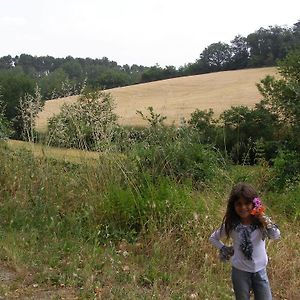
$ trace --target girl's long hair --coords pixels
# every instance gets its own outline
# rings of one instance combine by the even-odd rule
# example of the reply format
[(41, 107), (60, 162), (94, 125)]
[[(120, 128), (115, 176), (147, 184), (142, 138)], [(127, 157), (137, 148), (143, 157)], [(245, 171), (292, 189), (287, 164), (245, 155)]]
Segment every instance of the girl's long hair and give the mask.
[[(230, 194), (227, 205), (227, 209), (222, 223), (221, 229), (226, 231), (225, 232), (228, 239), (230, 235), (230, 233), (239, 222), (240, 224), (240, 217), (236, 214), (235, 209), (235, 202), (239, 200), (241, 197), (245, 199), (248, 203), (252, 203), (254, 198), (258, 197), (258, 195), (256, 191), (251, 185), (246, 183), (240, 182), (233, 187)], [(258, 225), (262, 230), (263, 226), (259, 220), (253, 216), (253, 223)]]

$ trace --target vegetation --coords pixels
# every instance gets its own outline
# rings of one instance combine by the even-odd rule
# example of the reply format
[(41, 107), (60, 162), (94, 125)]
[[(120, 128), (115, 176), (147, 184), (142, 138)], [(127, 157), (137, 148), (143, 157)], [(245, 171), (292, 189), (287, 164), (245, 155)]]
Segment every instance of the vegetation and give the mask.
[[(299, 247), (299, 241), (294, 238), (299, 224), (299, 188), (283, 192), (266, 192), (265, 180), (271, 176), (267, 167), (229, 167), (221, 169), (200, 188), (187, 181), (180, 183), (166, 176), (151, 176), (146, 168), (140, 169), (138, 160), (134, 162), (125, 157), (113, 158), (104, 155), (91, 163), (87, 159), (75, 164), (44, 156), (35, 158), (30, 151), (9, 149), (3, 144), (0, 148), (1, 216), (1, 260), (17, 269), (19, 279), (0, 287), (1, 294), (13, 297), (16, 293), (16, 286), (22, 287), (22, 293), (37, 293), (29, 287), (36, 286), (35, 290), (42, 289), (58, 290), (64, 288), (77, 295), (80, 299), (109, 298), (138, 299), (192, 298), (199, 299), (211, 298), (216, 299), (231, 299), (229, 265), (221, 265), (207, 240), (213, 229), (218, 226), (224, 212), (226, 198), (232, 183), (244, 180), (255, 184), (268, 205), (268, 210), (281, 227), (283, 234), (283, 243), (274, 243), (268, 248), (271, 259), (269, 269), (274, 295), (291, 299), (297, 296), (295, 287), (299, 284), (295, 254)], [(32, 274), (28, 283), (21, 279)], [(216, 289), (212, 282), (221, 282)]]
[(50, 119), (49, 124), (49, 139), (48, 143), (54, 145), (62, 147), (76, 148), (88, 150), (101, 150), (111, 144), (110, 138), (111, 139), (117, 127), (116, 121), (117, 117), (113, 112), (113, 103), (110, 94), (105, 93), (100, 91), (101, 92), (88, 92), (82, 95), (76, 103), (72, 105), (64, 105), (61, 110), (61, 113)]
[(25, 54), (14, 57), (8, 55), (0, 58), (0, 86), (2, 87), (3, 99), (6, 105), (5, 116), (14, 123), (15, 137), (20, 138), (22, 134), (22, 130), (16, 118), (19, 99), (26, 94), (34, 95), (34, 89), (36, 84), (40, 87), (42, 99), (46, 100), (78, 94), (85, 85), (90, 89), (106, 89), (139, 83), (190, 75), (201, 74), (219, 71), (268, 66), (275, 66), (278, 59), (283, 59), (288, 52), (300, 46), (299, 33), (300, 29), (299, 22), (290, 27), (271, 26), (267, 29), (261, 28), (245, 37), (237, 36), (228, 44), (220, 42), (213, 43), (203, 50), (196, 62), (187, 64), (177, 69), (173, 66), (160, 67), (159, 65), (149, 67), (134, 65), (125, 65), (121, 66), (105, 57), (101, 59), (81, 58), (74, 58), (70, 56), (63, 58), (56, 58), (49, 56), (38, 57)]
[[(280, 78), (267, 77), (257, 86), (264, 99), (252, 109), (242, 106), (227, 109), (219, 118), (214, 118), (213, 110), (203, 111), (197, 110), (179, 128), (165, 125), (165, 116), (158, 114), (149, 106), (147, 113), (137, 112), (139, 116), (148, 122), (148, 126), (141, 128), (125, 128), (116, 124), (117, 117), (113, 112), (113, 100), (109, 94), (86, 90), (75, 104), (63, 107), (61, 113), (49, 120), (49, 133), (44, 138), (49, 145), (81, 149), (77, 156), (67, 159), (61, 156), (62, 149), (51, 149), (32, 143), (26, 145), (31, 150), (20, 148), (19, 143), (1, 141), (12, 135), (7, 111), (15, 118), (14, 125), (31, 142), (36, 142), (35, 117), (42, 106), (41, 95), (37, 87), (31, 94), (32, 82), (22, 72), (35, 74), (35, 70), (44, 71), (40, 65), (30, 68), (30, 57), (22, 57), (23, 71), (13, 70), (17, 76), (11, 81), (3, 77), (3, 100), (10, 96), (8, 86), (15, 81), (29, 91), (15, 89), (21, 103), (8, 109), (1, 105), (0, 118), (0, 212), (1, 216), (0, 264), (12, 268), (16, 276), (0, 285), (0, 295), (10, 298), (32, 296), (34, 288), (61, 290), (66, 288), (68, 298), (98, 299), (231, 299), (229, 265), (219, 263), (216, 254), (208, 243), (208, 238), (213, 229), (220, 225), (225, 208), (227, 195), (232, 185), (243, 180), (255, 185), (268, 207), (267, 211), (281, 225), (282, 241), (268, 248), (270, 257), (269, 272), (275, 298), (299, 299), (299, 240), (294, 237), (298, 235), (300, 212), (300, 163), (298, 134), (300, 121), (299, 92), (299, 50), (293, 50), (279, 64)], [(198, 66), (205, 64), (215, 70), (229, 67), (230, 47), (222, 42), (211, 45), (202, 55)], [(253, 65), (287, 55), (281, 47), (271, 55), (258, 56), (254, 45), (248, 61)], [(79, 63), (68, 58), (63, 70), (70, 72), (71, 81), (80, 73)], [(243, 37), (235, 38), (235, 61), (241, 63), (244, 56)], [(272, 34), (279, 33), (295, 39), (299, 24), (292, 30), (271, 27)], [(258, 34), (270, 39), (269, 32), (261, 29)], [(83, 160), (82, 150), (94, 150)], [(247, 38), (255, 45), (256, 35)], [(66, 91), (70, 88), (70, 80), (65, 85)], [(55, 73), (55, 60), (50, 60)], [(40, 293), (35, 298), (42, 298)]]
[(1, 88), (0, 91), (0, 141), (4, 139), (7, 139), (12, 133), (11, 131), (9, 122), (6, 117), (4, 112), (5, 110), (5, 106), (2, 99)]

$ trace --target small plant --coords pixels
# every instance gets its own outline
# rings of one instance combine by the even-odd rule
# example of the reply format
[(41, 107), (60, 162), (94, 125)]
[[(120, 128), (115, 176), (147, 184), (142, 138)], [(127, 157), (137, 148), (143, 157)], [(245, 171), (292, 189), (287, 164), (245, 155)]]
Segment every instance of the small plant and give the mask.
[(20, 115), (19, 118), (21, 119), (22, 127), (23, 138), (28, 141), (33, 143), (36, 139), (36, 130), (35, 132), (36, 120), (38, 114), (42, 109), (43, 105), (42, 98), (40, 90), (38, 86), (36, 86), (35, 91), (33, 96), (27, 93), (22, 97), (20, 98), (19, 105), (19, 111)]

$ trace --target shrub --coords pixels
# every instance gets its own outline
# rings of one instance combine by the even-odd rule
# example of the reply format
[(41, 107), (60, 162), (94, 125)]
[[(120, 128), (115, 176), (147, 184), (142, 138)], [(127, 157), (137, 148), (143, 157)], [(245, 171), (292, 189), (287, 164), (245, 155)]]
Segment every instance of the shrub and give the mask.
[(274, 160), (273, 175), (269, 183), (271, 188), (275, 190), (281, 190), (287, 186), (291, 186), (300, 181), (300, 155), (298, 152), (288, 151), (281, 151), (278, 155)]
[(113, 110), (113, 100), (110, 94), (100, 91), (96, 92), (89, 92), (82, 95), (74, 105), (63, 105), (60, 113), (49, 120), (49, 144), (58, 146), (92, 150), (103, 150), (110, 146), (114, 133), (117, 127), (116, 121), (117, 117)]
[(201, 144), (193, 143), (186, 139), (180, 137), (173, 141), (167, 141), (159, 145), (148, 145), (148, 148), (143, 144), (137, 145), (133, 152), (134, 158), (137, 159), (141, 170), (148, 170), (153, 177), (161, 175), (169, 176), (181, 181), (186, 178), (190, 178), (194, 181), (202, 183), (212, 178), (216, 170), (219, 166), (217, 156), (215, 152), (209, 146), (205, 146)]

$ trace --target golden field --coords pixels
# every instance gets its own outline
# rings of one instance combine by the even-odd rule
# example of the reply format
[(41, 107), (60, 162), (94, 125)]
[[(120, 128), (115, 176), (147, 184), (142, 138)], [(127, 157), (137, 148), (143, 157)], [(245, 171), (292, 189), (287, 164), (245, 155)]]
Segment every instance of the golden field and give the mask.
[[(131, 125), (135, 126), (144, 125), (144, 121), (136, 113), (137, 110), (145, 111), (147, 107), (152, 106), (155, 112), (167, 116), (167, 124), (174, 123), (178, 125), (183, 118), (188, 119), (191, 113), (197, 109), (202, 110), (212, 108), (217, 116), (225, 110), (232, 106), (243, 105), (252, 107), (262, 99), (257, 89), (256, 84), (267, 75), (276, 75), (277, 71), (275, 67), (263, 68), (218, 72), (214, 73), (183, 77), (111, 89), (106, 91), (111, 93), (115, 100), (115, 111), (119, 118), (119, 123), (123, 125)], [(68, 97), (46, 101), (44, 109), (39, 115), (37, 122), (37, 128), (41, 131), (45, 130), (47, 126), (47, 119), (60, 111), (60, 108), (63, 103), (72, 103), (76, 100), (78, 96)]]

